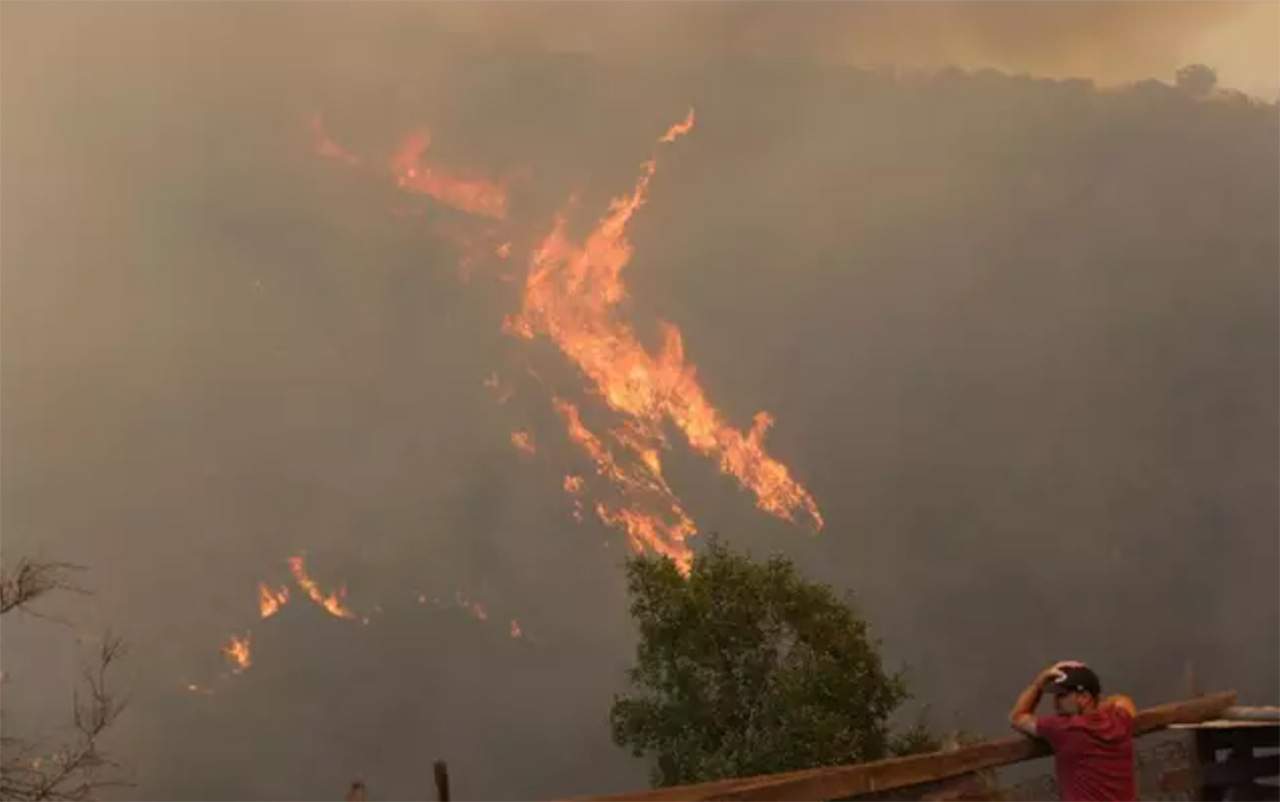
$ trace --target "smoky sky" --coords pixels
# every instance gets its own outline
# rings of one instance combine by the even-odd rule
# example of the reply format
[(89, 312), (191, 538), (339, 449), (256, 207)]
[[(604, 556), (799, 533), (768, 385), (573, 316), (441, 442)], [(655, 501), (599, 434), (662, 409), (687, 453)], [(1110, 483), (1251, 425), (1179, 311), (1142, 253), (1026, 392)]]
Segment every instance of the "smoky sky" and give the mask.
[[(755, 554), (787, 553), (808, 575), (851, 593), (916, 696), (902, 716), (997, 735), (1013, 695), (1047, 661), (1080, 657), (1144, 706), (1185, 695), (1188, 665), (1204, 688), (1237, 688), (1247, 704), (1280, 698), (1280, 609), (1277, 605), (1278, 129), (1275, 105), (1226, 90), (1199, 96), (1172, 86), (1183, 47), (1236, 12), (1201, 5), (960, 8), (868, 6), (455, 6), (5, 3), (2, 12), (0, 522), (5, 561), (24, 555), (77, 562), (92, 593), (51, 603), (71, 624), (4, 617), (5, 731), (51, 734), (66, 718), (80, 648), (109, 625), (128, 638), (130, 707), (109, 744), (138, 782), (122, 796), (152, 799), (335, 799), (359, 776), (380, 799), (431, 795), (430, 760), (448, 759), (458, 798), (535, 798), (642, 788), (647, 766), (610, 744), (606, 713), (636, 644), (623, 588), (621, 535), (571, 518), (562, 475), (587, 471), (548, 403), (553, 391), (601, 408), (550, 345), (506, 336), (501, 321), (520, 307), (512, 272), (561, 210), (579, 233), (631, 184), (659, 134), (694, 106), (698, 128), (661, 154), (649, 201), (634, 221), (625, 313), (652, 346), (661, 320), (677, 324), (709, 397), (741, 428), (762, 408), (778, 418), (767, 444), (814, 495), (828, 524), (819, 535), (771, 518), (676, 436), (664, 456), (672, 486), (701, 528)], [(513, 265), (462, 269), (458, 239), (482, 225), (429, 199), (399, 194), (386, 176), (316, 157), (308, 124), (319, 113), (333, 139), (376, 163), (413, 127), (430, 127), (434, 161), (511, 182)], [(368, 625), (336, 620), (296, 598), (274, 619), (256, 619), (256, 583), (287, 581), (286, 556), (303, 552), (322, 587), (345, 586)], [(1076, 71), (1090, 32), (1171, 68), (1145, 75)], [(949, 41), (957, 69), (890, 70), (910, 60), (869, 31), (893, 31), (906, 49)], [(230, 634), (252, 632), (254, 667), (229, 678), (218, 649)], [(540, 452), (523, 459), (508, 442), (513, 429), (533, 431)], [(504, 405), (483, 384), (495, 372), (516, 391)], [(484, 603), (487, 621), (458, 608), (458, 597)], [(832, 54), (865, 46), (867, 68)]]
[(619, 7), (603, 4), (462, 4), (441, 6), (437, 22), (448, 30), (514, 46), (590, 54), (605, 59), (656, 61), (728, 54), (769, 54), (863, 66), (936, 67), (956, 65), (1056, 77), (1088, 76), (1103, 84), (1120, 84), (1166, 74), (1189, 62), (1212, 62), (1228, 86), (1274, 99), (1280, 88), (1276, 33), (1280, 18), (1274, 2), (1122, 2), (1090, 3), (1049, 1), (1032, 3), (982, 2), (877, 3), (629, 4)]

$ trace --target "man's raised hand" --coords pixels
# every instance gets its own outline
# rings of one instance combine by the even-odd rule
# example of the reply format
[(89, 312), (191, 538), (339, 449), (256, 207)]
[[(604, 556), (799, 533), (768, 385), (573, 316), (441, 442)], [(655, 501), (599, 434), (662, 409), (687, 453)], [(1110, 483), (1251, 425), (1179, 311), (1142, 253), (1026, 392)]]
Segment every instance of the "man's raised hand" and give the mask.
[(1043, 671), (1040, 676), (1042, 685), (1066, 678), (1066, 670), (1070, 668), (1085, 667), (1085, 663), (1075, 660), (1063, 660), (1055, 663)]

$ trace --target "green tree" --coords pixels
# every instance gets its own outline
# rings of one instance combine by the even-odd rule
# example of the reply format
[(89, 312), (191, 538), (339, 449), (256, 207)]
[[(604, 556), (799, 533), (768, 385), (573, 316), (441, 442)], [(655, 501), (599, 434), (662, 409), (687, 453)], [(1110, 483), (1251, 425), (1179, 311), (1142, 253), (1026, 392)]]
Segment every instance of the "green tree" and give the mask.
[(887, 718), (909, 696), (901, 674), (886, 672), (866, 622), (828, 586), (804, 580), (790, 560), (777, 556), (761, 563), (734, 552), (713, 538), (704, 551), (696, 556), (686, 578), (669, 558), (653, 556), (632, 556), (626, 566), (631, 613), (640, 628), (636, 664), (628, 673), (632, 691), (615, 698), (610, 715), (613, 740), (639, 757), (648, 754), (655, 758), (651, 778), (654, 785), (668, 785), (869, 760), (937, 746), (918, 725), (905, 740), (892, 737)]

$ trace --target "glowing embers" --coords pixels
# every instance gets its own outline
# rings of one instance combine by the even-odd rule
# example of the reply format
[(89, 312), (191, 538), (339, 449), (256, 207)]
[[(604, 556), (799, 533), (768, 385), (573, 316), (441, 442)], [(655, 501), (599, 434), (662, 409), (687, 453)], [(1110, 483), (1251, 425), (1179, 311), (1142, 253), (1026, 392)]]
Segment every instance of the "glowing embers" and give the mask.
[[(397, 186), (407, 192), (427, 196), (442, 204), (471, 215), (501, 220), (507, 216), (508, 190), (504, 183), (480, 176), (464, 175), (455, 169), (428, 160), (426, 155), (431, 145), (431, 134), (424, 128), (405, 135), (388, 160), (386, 167), (392, 175)], [(362, 166), (364, 161), (360, 156), (350, 152), (332, 138), (326, 129), (322, 116), (317, 113), (310, 118), (311, 150), (314, 155), (354, 168)], [(510, 244), (496, 246), (495, 251), (502, 259), (510, 253)]]
[(693, 108), (690, 108), (684, 120), (671, 126), (663, 136), (659, 140), (660, 143), (670, 143), (675, 141), (679, 137), (688, 133), (693, 129), (695, 122), (695, 113)]
[(526, 430), (518, 430), (511, 433), (510, 437), (510, 441), (513, 447), (523, 455), (529, 457), (536, 455), (537, 450), (532, 433)]
[(222, 652), (231, 666), (233, 673), (238, 674), (248, 669), (252, 665), (251, 644), (251, 634), (246, 632), (244, 636), (232, 635), (227, 643), (222, 648)]
[(265, 583), (259, 583), (259, 607), (260, 617), (264, 619), (269, 618), (277, 613), (289, 600), (289, 592), (287, 587), (283, 586), (273, 589)]
[(467, 213), (499, 219), (505, 218), (507, 211), (507, 191), (503, 185), (485, 178), (461, 176), (445, 168), (428, 162), (425, 157), (431, 141), (429, 132), (424, 129), (410, 133), (404, 138), (391, 159), (389, 165), (399, 187), (407, 191), (427, 195), (442, 203)]
[(307, 574), (302, 556), (288, 557), (288, 565), (298, 585), (307, 595), (314, 602), (335, 617), (345, 619), (355, 619), (357, 615), (345, 606), (346, 588), (343, 586), (327, 595), (323, 594), (316, 582)]

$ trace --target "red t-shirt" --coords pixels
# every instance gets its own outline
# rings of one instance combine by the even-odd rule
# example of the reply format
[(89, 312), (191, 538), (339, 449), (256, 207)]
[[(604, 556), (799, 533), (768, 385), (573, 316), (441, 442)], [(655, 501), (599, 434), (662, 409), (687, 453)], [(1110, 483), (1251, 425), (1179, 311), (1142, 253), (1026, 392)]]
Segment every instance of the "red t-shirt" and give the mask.
[(1045, 716), (1036, 718), (1036, 734), (1050, 744), (1054, 753), (1055, 768), (1061, 799), (1067, 802), (1102, 800), (1136, 800), (1133, 745), (1133, 719), (1125, 710), (1109, 706), (1082, 715), (1064, 716)]

